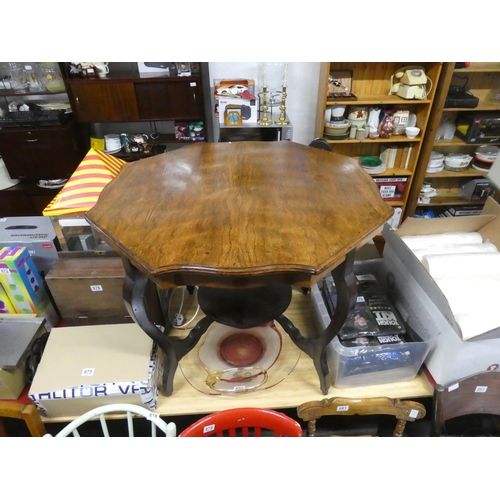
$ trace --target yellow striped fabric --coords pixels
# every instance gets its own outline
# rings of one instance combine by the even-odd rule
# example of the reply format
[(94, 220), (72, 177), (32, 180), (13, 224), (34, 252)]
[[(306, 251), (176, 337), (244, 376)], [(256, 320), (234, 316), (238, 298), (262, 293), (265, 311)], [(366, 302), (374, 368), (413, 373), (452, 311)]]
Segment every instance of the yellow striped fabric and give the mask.
[(44, 216), (50, 216), (85, 213), (94, 206), (98, 199), (102, 190), (112, 179), (118, 175), (123, 165), (128, 163), (122, 160), (95, 149), (90, 149), (85, 157), (67, 182), (63, 188), (42, 212)]

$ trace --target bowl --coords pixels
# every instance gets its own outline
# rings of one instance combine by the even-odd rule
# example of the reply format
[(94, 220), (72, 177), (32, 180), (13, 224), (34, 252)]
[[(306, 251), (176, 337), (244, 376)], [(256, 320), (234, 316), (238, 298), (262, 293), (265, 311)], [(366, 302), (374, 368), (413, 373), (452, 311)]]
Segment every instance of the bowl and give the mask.
[(450, 153), (444, 159), (445, 166), (444, 168), (445, 170), (459, 172), (467, 170), (472, 159), (472, 156), (462, 154)]
[(324, 132), (327, 135), (336, 137), (337, 136), (342, 136), (346, 134), (351, 125), (350, 123), (345, 120), (342, 121), (325, 123)]
[(481, 146), (476, 150), (475, 155), (476, 159), (482, 162), (486, 162), (493, 163), (497, 157), (500, 151), (500, 147), (487, 145), (488, 146)]
[(443, 166), (444, 158), (444, 154), (433, 151), (432, 150), (430, 157), (427, 167), (427, 169), (431, 169), (433, 170), (439, 168)]
[(409, 138), (415, 138), (420, 132), (420, 128), (416, 127), (406, 127), (405, 132), (406, 136)]

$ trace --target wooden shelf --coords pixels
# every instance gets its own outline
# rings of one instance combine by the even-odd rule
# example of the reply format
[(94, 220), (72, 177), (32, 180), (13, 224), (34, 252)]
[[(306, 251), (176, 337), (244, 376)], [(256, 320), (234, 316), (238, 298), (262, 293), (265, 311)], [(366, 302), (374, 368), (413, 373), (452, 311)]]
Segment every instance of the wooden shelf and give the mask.
[(404, 99), (396, 95), (376, 95), (365, 95), (357, 96), (357, 100), (329, 99), (325, 102), (327, 106), (338, 105), (356, 106), (361, 105), (382, 105), (405, 106), (423, 104), (428, 104), (432, 102), (431, 100)]
[(471, 62), (471, 65), (467, 68), (454, 69), (454, 73), (471, 73), (478, 72), (482, 73), (495, 72), (500, 72), (500, 62)]
[(455, 172), (444, 170), (440, 172), (436, 173), (430, 173), (425, 175), (425, 178), (450, 178), (473, 177), (481, 177), (486, 175), (486, 172), (479, 171), (473, 168), (469, 168), (468, 170), (461, 172)]
[(475, 205), (482, 204), (485, 202), (480, 200), (475, 200), (471, 201), (467, 200), (459, 193), (458, 189), (438, 189), (440, 195), (432, 198), (430, 204), (418, 204), (419, 207), (437, 206), (454, 205)]
[(463, 147), (467, 146), (468, 147), (478, 147), (482, 145), (480, 144), (470, 144), (466, 143), (460, 138), (456, 136), (455, 135), (451, 141), (438, 140), (440, 141), (434, 141), (434, 147), (454, 147), (458, 146)]
[(477, 107), (473, 108), (443, 108), (443, 112), (465, 112), (488, 111), (500, 111), (500, 102), (480, 102)]
[(353, 139), (350, 138), (338, 140), (331, 139), (324, 137), (328, 143), (356, 144), (369, 143), (367, 144), (380, 143), (405, 143), (409, 142), (418, 143), (422, 142), (422, 138), (420, 136), (412, 139), (409, 138), (404, 135), (403, 136), (397, 135), (399, 136), (392, 136), (388, 139), (380, 139), (382, 138), (374, 139), (369, 139), (369, 138), (361, 140)]

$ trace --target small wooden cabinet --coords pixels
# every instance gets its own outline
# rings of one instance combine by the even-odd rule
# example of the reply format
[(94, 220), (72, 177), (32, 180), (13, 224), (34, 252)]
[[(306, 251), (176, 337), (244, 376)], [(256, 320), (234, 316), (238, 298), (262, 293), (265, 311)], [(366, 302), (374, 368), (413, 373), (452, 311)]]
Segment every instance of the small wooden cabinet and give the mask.
[[(439, 62), (424, 62), (416, 63), (394, 62), (327, 62), (321, 64), (319, 91), (315, 130), (315, 137), (323, 137), (325, 130), (325, 111), (329, 107), (346, 105), (346, 118), (352, 106), (386, 109), (407, 110), (416, 116), (416, 126), (420, 128), (420, 134), (412, 140), (404, 135), (394, 135), (387, 139), (360, 139), (350, 138), (339, 140), (327, 139), (333, 151), (355, 158), (363, 156), (379, 156), (385, 147), (394, 146), (396, 153), (394, 166), (379, 174), (374, 174), (372, 178), (404, 179), (405, 186), (402, 200), (386, 202), (394, 208), (400, 207), (404, 218), (410, 214), (408, 202), (412, 184), (417, 173), (418, 163), (433, 102), (443, 63)], [(391, 78), (399, 69), (409, 65), (423, 67), (431, 82), (427, 84), (427, 97), (423, 99), (404, 99), (396, 95), (388, 95), (391, 88)], [(347, 70), (352, 73), (352, 84), (351, 91), (358, 99), (350, 100), (328, 97), (328, 85), (331, 72), (340, 72)], [(399, 154), (402, 148), (404, 154)]]
[(58, 126), (26, 128), (8, 128), (0, 130), (0, 152), (10, 176), (13, 179), (33, 180), (67, 178), (72, 174), (86, 153), (80, 133), (75, 121), (64, 125)]

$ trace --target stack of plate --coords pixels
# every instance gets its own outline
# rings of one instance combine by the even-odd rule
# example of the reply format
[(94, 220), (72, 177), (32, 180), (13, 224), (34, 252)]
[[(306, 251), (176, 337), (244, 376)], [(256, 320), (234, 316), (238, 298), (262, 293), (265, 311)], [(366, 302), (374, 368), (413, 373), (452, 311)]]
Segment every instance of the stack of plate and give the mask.
[(496, 159), (500, 151), (500, 149), (498, 146), (487, 145), (479, 147), (476, 151), (474, 158), (472, 162), (472, 167), (477, 170), (481, 171), (488, 172)]
[(363, 156), (359, 158), (359, 162), (362, 168), (370, 174), (372, 175), (382, 173), (387, 169), (386, 164), (379, 158), (372, 156)]
[(436, 173), (442, 171), (444, 167), (444, 154), (434, 151), (431, 152), (426, 172), (429, 173)]

